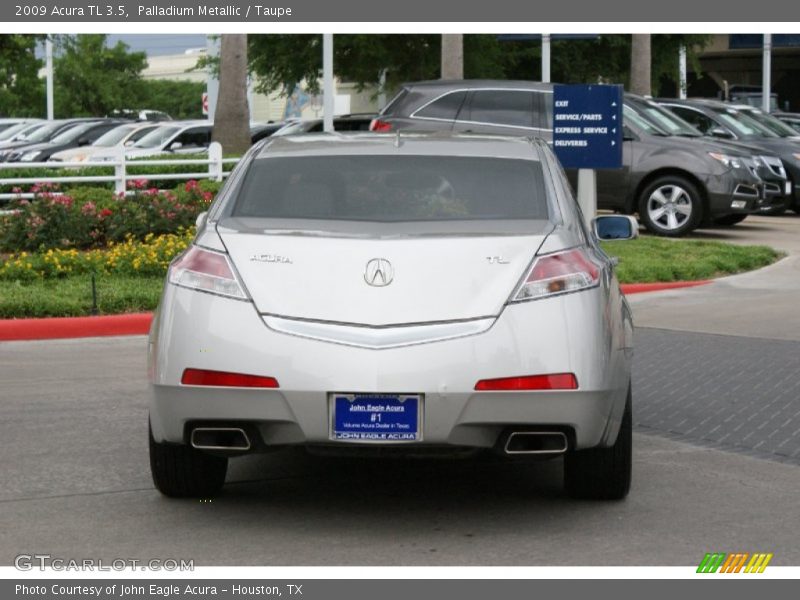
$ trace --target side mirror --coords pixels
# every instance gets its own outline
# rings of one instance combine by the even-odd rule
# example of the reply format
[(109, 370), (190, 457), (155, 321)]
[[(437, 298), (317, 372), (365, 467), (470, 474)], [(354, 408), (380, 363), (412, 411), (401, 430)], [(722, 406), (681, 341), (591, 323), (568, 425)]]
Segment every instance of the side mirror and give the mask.
[(706, 134), (715, 137), (725, 139), (732, 139), (733, 135), (728, 131), (721, 127), (712, 127)]
[(132, 140), (128, 140), (123, 143), (124, 147), (132, 147), (135, 143), (136, 142)]
[(628, 240), (637, 238), (639, 229), (638, 222), (634, 217), (626, 215), (602, 215), (594, 218), (592, 222), (594, 234), (600, 240)]
[(77, 140), (78, 146), (83, 146), (88, 145), (92, 142), (88, 138), (82, 137)]
[(197, 216), (196, 221), (196, 228), (199, 230), (204, 227), (208, 215), (208, 211), (204, 211)]
[(172, 142), (169, 146), (169, 150), (177, 150), (183, 147), (182, 143), (178, 141), (174, 141), (176, 142)]

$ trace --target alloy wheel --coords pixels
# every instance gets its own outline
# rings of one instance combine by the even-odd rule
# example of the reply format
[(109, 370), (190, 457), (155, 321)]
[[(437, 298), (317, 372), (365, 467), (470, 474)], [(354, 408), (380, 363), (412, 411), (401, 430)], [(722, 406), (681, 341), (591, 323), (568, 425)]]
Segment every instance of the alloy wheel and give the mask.
[(691, 218), (693, 207), (692, 199), (688, 191), (679, 185), (669, 184), (656, 188), (651, 194), (647, 201), (647, 210), (650, 220), (665, 230), (672, 231), (680, 228)]

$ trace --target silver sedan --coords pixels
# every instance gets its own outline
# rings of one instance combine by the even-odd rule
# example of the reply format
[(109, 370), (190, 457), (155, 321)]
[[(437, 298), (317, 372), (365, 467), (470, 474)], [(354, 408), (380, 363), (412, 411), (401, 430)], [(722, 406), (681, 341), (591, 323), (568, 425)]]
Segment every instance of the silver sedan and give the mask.
[(626, 497), (630, 486), (632, 321), (610, 260), (598, 244), (598, 238), (631, 238), (637, 234), (628, 216), (600, 217), (587, 229), (558, 162), (544, 142), (530, 139), (469, 135), (364, 135), (312, 135), (271, 139), (254, 147), (240, 162), (207, 215), (201, 216), (195, 242), (171, 264), (149, 340), (151, 470), (157, 489), (169, 496), (209, 496), (223, 487), (229, 457), (290, 445), (304, 445), (320, 452), (402, 452), (493, 450), (503, 455), (530, 454), (564, 458), (566, 489), (574, 497), (617, 499)]

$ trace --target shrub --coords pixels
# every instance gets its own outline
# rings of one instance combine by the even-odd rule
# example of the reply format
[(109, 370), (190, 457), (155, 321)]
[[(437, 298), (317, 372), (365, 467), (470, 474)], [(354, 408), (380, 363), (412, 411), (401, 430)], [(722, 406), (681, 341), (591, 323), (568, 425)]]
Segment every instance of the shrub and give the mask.
[(74, 248), (79, 249), (103, 247), (112, 242), (121, 242), (129, 237), (141, 240), (148, 234), (158, 235), (172, 233), (192, 226), (198, 214), (207, 210), (220, 184), (210, 181), (181, 183), (172, 191), (162, 192), (142, 180), (128, 182), (133, 194), (116, 196), (111, 191), (100, 188), (75, 188), (62, 195), (56, 194), (55, 186), (45, 186), (35, 189), (36, 197), (32, 200), (15, 200), (10, 205), (12, 213), (0, 217), (0, 251), (8, 252)]
[(31, 254), (23, 252), (10, 257), (0, 265), (0, 280), (19, 281), (47, 280), (92, 273), (159, 277), (163, 277), (171, 260), (191, 243), (194, 236), (194, 228), (181, 229), (175, 233), (157, 236), (153, 234), (147, 234), (141, 242), (129, 236), (121, 243), (110, 243), (109, 248), (84, 251), (73, 249), (50, 249), (45, 252)]

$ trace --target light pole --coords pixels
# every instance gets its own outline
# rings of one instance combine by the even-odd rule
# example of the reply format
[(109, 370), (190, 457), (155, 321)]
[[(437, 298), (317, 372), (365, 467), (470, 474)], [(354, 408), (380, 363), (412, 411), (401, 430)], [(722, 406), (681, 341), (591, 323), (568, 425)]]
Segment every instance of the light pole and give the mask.
[(762, 110), (768, 114), (771, 110), (771, 60), (772, 38), (771, 34), (763, 34), (763, 54), (762, 77)]
[(51, 121), (54, 117), (54, 101), (53, 60), (53, 44), (49, 35), (45, 40), (46, 74), (46, 103), (47, 119)]
[(328, 33), (323, 35), (323, 130), (326, 132), (334, 132), (333, 118), (334, 106), (335, 108), (333, 69), (333, 34)]

